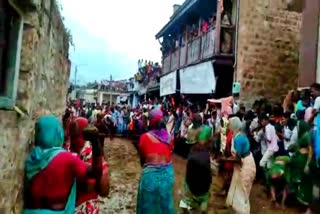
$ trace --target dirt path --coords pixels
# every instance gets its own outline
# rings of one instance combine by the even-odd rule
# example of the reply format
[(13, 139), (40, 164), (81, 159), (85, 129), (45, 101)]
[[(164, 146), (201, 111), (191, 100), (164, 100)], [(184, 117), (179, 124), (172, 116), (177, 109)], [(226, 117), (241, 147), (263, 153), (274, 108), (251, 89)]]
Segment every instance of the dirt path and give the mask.
[[(105, 149), (111, 177), (111, 185), (110, 198), (104, 199), (104, 213), (110, 214), (108, 213), (128, 214), (135, 213), (136, 199), (138, 185), (141, 169), (137, 152), (132, 144), (128, 140), (122, 139), (116, 139), (112, 142), (106, 139), (106, 148)], [(269, 201), (260, 185), (254, 185), (251, 195), (251, 213), (256, 214), (298, 214), (298, 210), (292, 209), (281, 210), (279, 209), (271, 209), (269, 205)], [(178, 156), (174, 156), (175, 178), (175, 188), (174, 192), (175, 196), (175, 204), (178, 211), (178, 205), (181, 198), (181, 193), (180, 189), (183, 183), (186, 161)], [(225, 198), (215, 196), (214, 193), (218, 191), (221, 185), (221, 180), (215, 177), (212, 188), (212, 194), (209, 207), (209, 214), (228, 214), (229, 212), (224, 207)]]

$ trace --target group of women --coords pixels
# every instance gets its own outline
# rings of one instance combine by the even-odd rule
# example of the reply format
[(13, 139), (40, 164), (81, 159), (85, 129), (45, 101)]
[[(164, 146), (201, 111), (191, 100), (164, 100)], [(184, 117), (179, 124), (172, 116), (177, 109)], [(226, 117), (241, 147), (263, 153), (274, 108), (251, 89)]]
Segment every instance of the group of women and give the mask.
[[(64, 131), (61, 121), (55, 116), (50, 115), (41, 117), (36, 123), (35, 128), (35, 140), (33, 148), (25, 163), (25, 183), (24, 198), (25, 200), (23, 214), (35, 214), (39, 213), (44, 214), (65, 213), (88, 214), (99, 214), (99, 205), (101, 202), (98, 196), (107, 196), (109, 192), (109, 180), (108, 167), (104, 157), (103, 142), (99, 136), (96, 128), (90, 127), (87, 119), (79, 117), (64, 123), (69, 130)], [(70, 147), (68, 151), (63, 147), (66, 138), (70, 140)], [(69, 138), (63, 137), (67, 132)]]
[[(152, 110), (143, 113), (148, 128), (141, 134), (137, 147), (141, 158), (142, 172), (138, 191), (136, 212), (140, 214), (149, 213), (175, 213), (174, 204), (174, 169), (172, 161), (172, 154), (177, 136), (186, 138), (186, 142), (190, 149), (187, 159), (185, 179), (182, 188), (182, 198), (179, 206), (186, 212), (198, 210), (203, 213), (207, 212), (212, 180), (211, 165), (212, 156), (218, 158), (222, 163), (226, 177), (230, 177), (230, 183), (226, 182), (224, 189), (227, 193), (226, 204), (236, 213), (250, 214), (250, 202), (249, 198), (252, 186), (259, 168), (258, 163), (251, 151), (253, 151), (252, 140), (245, 128), (248, 121), (238, 115), (222, 114), (221, 121), (217, 123), (217, 112), (213, 112), (207, 121), (201, 113), (178, 111), (178, 113), (173, 112), (166, 121), (163, 109), (155, 106)], [(36, 122), (34, 147), (27, 159), (25, 165), (25, 205), (23, 214), (47, 214), (59, 213), (96, 214), (100, 212), (101, 197), (107, 196), (109, 191), (109, 181), (108, 167), (104, 157), (104, 136), (99, 135), (103, 127), (108, 128), (108, 120), (113, 116), (100, 118), (96, 126), (92, 126), (87, 119), (81, 117), (73, 118), (67, 113), (63, 120), (63, 126), (59, 119), (51, 115), (42, 117)], [(318, 164), (315, 158), (320, 151), (317, 145), (318, 125), (320, 131), (320, 116), (317, 124), (317, 110), (306, 119), (305, 114), (308, 109), (296, 110), (297, 124), (290, 134), (286, 128), (288, 124), (282, 121), (280, 130), (275, 131), (277, 144), (281, 141), (285, 144), (283, 154), (276, 151), (266, 160), (266, 183), (269, 188), (273, 202), (277, 201), (277, 193), (282, 193), (282, 203), (284, 204), (287, 194), (294, 192), (298, 201), (307, 206), (307, 213), (311, 213), (313, 202), (319, 186)], [(260, 121), (264, 121), (260, 129), (268, 141), (269, 132), (269, 117), (262, 117)], [(296, 140), (290, 144), (289, 139), (296, 131)], [(180, 114), (187, 116), (187, 120), (178, 120)], [(221, 153), (223, 150), (223, 157), (215, 156), (214, 152)], [(315, 88), (315, 93), (320, 97), (320, 88)], [(219, 146), (216, 145), (217, 135), (220, 139)], [(181, 131), (181, 123), (187, 127)], [(251, 124), (260, 122), (252, 119)], [(274, 139), (269, 140), (269, 146)], [(284, 121), (287, 117), (282, 115)]]
[[(59, 119), (54, 116), (50, 115), (41, 117), (36, 123), (34, 147), (27, 159), (25, 165), (25, 197), (24, 214), (47, 214), (62, 213), (95, 214), (101, 213), (100, 206), (102, 202), (99, 198), (109, 195), (109, 180), (108, 167), (104, 157), (103, 142), (104, 137), (100, 136), (97, 128), (90, 125), (87, 119), (82, 117), (74, 118), (65, 116), (63, 126)], [(149, 130), (141, 135), (138, 146), (142, 167), (142, 172), (138, 191), (136, 212), (140, 214), (149, 213), (175, 213), (173, 189), (175, 180), (172, 159), (172, 154), (174, 146), (174, 137), (168, 132), (161, 108), (155, 108), (149, 112)], [(210, 161), (210, 148), (213, 138), (213, 133), (211, 127), (203, 124), (201, 120), (201, 116), (196, 114), (192, 119), (193, 131), (188, 141), (191, 147), (186, 168), (186, 172), (182, 198), (180, 205), (185, 211), (194, 210), (207, 211), (212, 179)], [(230, 120), (230, 127), (233, 132), (234, 140), (232, 154), (233, 159), (230, 158), (224, 161), (231, 161), (234, 165), (234, 171), (228, 197), (227, 202), (235, 211), (240, 206), (246, 206), (238, 209), (247, 210), (241, 213), (250, 213), (249, 196), (251, 187), (255, 174), (254, 162), (248, 146), (248, 140), (241, 131), (241, 120), (236, 117)], [(68, 146), (63, 147), (66, 141), (70, 141)], [(241, 194), (241, 199), (238, 199), (238, 194)]]
[[(282, 124), (282, 133), (277, 131), (280, 141), (284, 142), (284, 152), (274, 159), (271, 167), (269, 171), (269, 180), (267, 183), (270, 187), (271, 191), (272, 201), (276, 202), (276, 196), (278, 193), (282, 193), (282, 207), (284, 205), (288, 195), (294, 195), (297, 201), (306, 208), (305, 214), (318, 213), (320, 209), (319, 203), (320, 193), (319, 188), (320, 172), (319, 167), (320, 141), (319, 137), (320, 129), (320, 116), (319, 112), (320, 106), (320, 84), (313, 84), (310, 88), (310, 90), (305, 90), (301, 93), (300, 97), (291, 102), (294, 106), (293, 111), (295, 112), (294, 116), (295, 125), (286, 131), (288, 124), (287, 122)], [(284, 105), (284, 108), (290, 111), (289, 105)], [(286, 121), (286, 117), (284, 116), (282, 121)], [(284, 103), (289, 103), (287, 99)]]
[[(142, 161), (143, 170), (139, 188), (137, 209), (137, 213), (175, 213), (173, 203), (174, 170), (172, 164), (172, 154), (175, 137), (172, 131), (174, 126), (171, 123), (170, 116), (166, 127), (163, 111), (159, 108), (150, 111), (149, 131), (143, 134), (140, 138), (139, 147), (138, 147)], [(190, 117), (191, 123), (186, 136), (186, 142), (190, 147), (186, 168), (185, 179), (182, 188), (182, 198), (180, 202), (180, 207), (185, 213), (196, 211), (203, 213), (208, 212), (208, 205), (212, 180), (211, 166), (212, 146), (215, 137), (212, 128), (205, 124), (201, 114), (195, 113)], [(230, 187), (228, 189), (227, 204), (235, 213), (250, 213), (250, 207), (249, 196), (256, 173), (256, 165), (250, 150), (250, 142), (243, 130), (243, 123), (239, 118), (235, 116), (229, 119), (228, 129), (232, 133), (233, 139), (230, 146), (231, 154), (228, 158), (224, 158), (223, 161), (232, 165), (233, 169), (232, 179)]]

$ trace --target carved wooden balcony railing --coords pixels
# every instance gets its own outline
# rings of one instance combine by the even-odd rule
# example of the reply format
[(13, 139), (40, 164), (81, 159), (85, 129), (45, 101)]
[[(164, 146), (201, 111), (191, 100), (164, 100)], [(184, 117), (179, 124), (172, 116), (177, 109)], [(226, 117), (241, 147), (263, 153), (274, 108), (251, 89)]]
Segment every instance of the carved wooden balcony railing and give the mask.
[(188, 42), (183, 46), (179, 48), (172, 52), (163, 59), (163, 67), (162, 74), (166, 74), (170, 72), (174, 71), (192, 64), (194, 64), (210, 58), (215, 55), (215, 29), (211, 29), (206, 33), (204, 33), (200, 36)]

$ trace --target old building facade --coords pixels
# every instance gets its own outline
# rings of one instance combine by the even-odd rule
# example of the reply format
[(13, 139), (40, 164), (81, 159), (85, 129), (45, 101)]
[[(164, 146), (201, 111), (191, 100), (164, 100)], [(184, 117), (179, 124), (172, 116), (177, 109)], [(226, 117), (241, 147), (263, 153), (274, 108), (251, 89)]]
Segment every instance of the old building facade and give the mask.
[[(1, 118), (0, 129), (0, 213), (21, 213), (23, 202), (22, 194), (23, 186), (23, 181), (24, 161), (32, 145), (34, 125), (36, 120), (42, 115), (47, 114), (54, 114), (60, 117), (64, 111), (66, 100), (70, 67), (70, 62), (68, 57), (69, 41), (70, 37), (65, 28), (57, 4), (55, 0), (22, 1), (12, 0), (4, 0), (0, 5), (1, 9), (1, 15), (0, 19), (12, 21), (7, 29), (1, 29), (1, 31), (9, 31), (10, 38), (2, 37), (6, 33), (0, 32), (1, 45), (1, 60), (2, 72), (0, 78), (1, 82), (0, 93), (0, 118)], [(7, 60), (10, 59), (8, 63), (2, 63)]]
[(305, 0), (305, 4), (303, 12), (302, 24), (301, 37), (300, 56), (299, 79), (299, 87), (305, 87), (309, 86), (315, 82), (320, 83), (320, 1), (307, 1)]
[(213, 96), (218, 98), (231, 95), (233, 78), (234, 50), (234, 42), (236, 25), (235, 18), (237, 1), (231, 0), (217, 0), (213, 1), (193, 0), (187, 0), (180, 6), (174, 5), (174, 13), (171, 17), (169, 22), (157, 33), (156, 38), (162, 41), (161, 51), (162, 51), (163, 64), (162, 75), (160, 79), (160, 96), (171, 96), (177, 93), (183, 94), (194, 98), (194, 100), (199, 101), (199, 95), (203, 98), (208, 98)]
[(240, 0), (239, 11), (237, 43), (237, 50), (235, 71), (235, 80), (241, 83), (241, 97), (248, 103), (252, 103), (255, 99), (263, 97), (276, 101), (280, 101), (282, 97), (291, 89), (296, 88), (298, 84), (299, 50), (302, 13), (302, 4), (292, 5), (291, 1), (255, 0)]
[[(186, 0), (182, 6), (175, 7), (176, 11), (169, 21), (157, 35), (156, 38), (162, 38), (163, 66), (163, 74), (160, 83), (160, 91), (165, 88), (163, 95), (172, 94), (178, 91), (185, 94), (191, 93), (208, 94), (210, 90), (218, 97), (226, 96), (240, 93), (241, 100), (248, 104), (262, 97), (278, 102), (289, 90), (298, 87), (299, 54), (303, 0), (219, 0), (213, 1), (206, 7), (202, 6), (205, 1), (197, 0)], [(196, 68), (203, 64), (208, 64), (211, 59), (213, 66)], [(209, 30), (205, 29), (208, 16), (213, 18), (213, 22), (209, 17)], [(194, 70), (192, 76), (190, 71), (189, 77), (184, 77), (188, 70)], [(205, 77), (199, 78), (204, 71), (208, 71)], [(206, 86), (210, 89), (202, 93), (200, 89), (205, 90)], [(197, 79), (200, 84), (195, 84)], [(188, 87), (184, 90), (186, 83)]]

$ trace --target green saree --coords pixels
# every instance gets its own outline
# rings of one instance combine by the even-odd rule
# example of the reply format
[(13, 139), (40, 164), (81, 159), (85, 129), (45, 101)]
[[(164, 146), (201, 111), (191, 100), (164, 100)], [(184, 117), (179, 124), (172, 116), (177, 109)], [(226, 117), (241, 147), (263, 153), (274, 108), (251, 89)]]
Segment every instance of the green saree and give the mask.
[(311, 142), (311, 135), (309, 125), (304, 121), (299, 121), (298, 126), (298, 139), (296, 143), (296, 150), (293, 155), (290, 159), (288, 167), (288, 174), (289, 186), (291, 190), (295, 192), (298, 201), (304, 205), (308, 205), (312, 200), (312, 176), (309, 174), (305, 174), (304, 170), (307, 164), (308, 158), (308, 153), (301, 153), (299, 150), (303, 148), (308, 148)]

